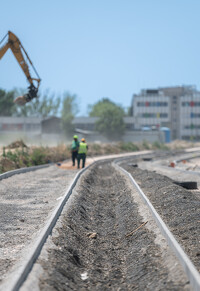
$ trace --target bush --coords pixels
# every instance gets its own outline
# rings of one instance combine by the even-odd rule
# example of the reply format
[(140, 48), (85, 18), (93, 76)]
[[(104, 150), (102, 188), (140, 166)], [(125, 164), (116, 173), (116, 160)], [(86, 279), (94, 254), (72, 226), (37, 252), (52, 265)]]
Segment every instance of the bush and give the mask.
[(17, 153), (15, 151), (14, 153), (10, 151), (6, 152), (8, 153), (3, 152), (5, 153), (3, 154), (5, 158), (6, 158), (14, 162), (14, 163), (18, 163), (17, 162), (19, 158)]
[(99, 152), (101, 148), (102, 147), (98, 144), (94, 143), (93, 145), (92, 143), (92, 147), (91, 145), (92, 150)]
[(147, 150), (150, 150), (150, 146), (147, 141), (144, 140), (142, 144), (143, 148)]
[[(15, 169), (23, 167), (27, 167), (44, 164), (51, 162), (55, 163), (71, 158), (71, 149), (70, 145), (61, 144), (56, 147), (34, 147), (30, 148), (23, 145), (15, 149), (7, 148), (4, 147), (2, 155), (0, 159), (0, 172), (4, 172)], [(142, 143), (137, 145), (131, 142), (122, 142), (106, 144), (96, 144), (98, 143), (89, 144), (88, 156), (104, 155), (109, 154), (116, 154), (124, 152), (133, 152), (144, 149), (150, 149), (150, 148), (162, 150), (170, 150), (166, 145), (159, 142), (154, 142), (152, 146), (145, 141)]]
[(100, 144), (95, 143), (94, 144), (90, 144), (89, 147), (88, 155), (91, 156), (93, 156), (100, 155), (102, 151), (102, 146), (98, 145)]
[(46, 162), (46, 157), (45, 153), (44, 148), (35, 148), (31, 154), (30, 157), (31, 160), (33, 165), (38, 165), (45, 164)]
[(164, 144), (157, 141), (155, 141), (152, 145), (153, 149), (165, 150), (169, 150), (169, 147)]
[(119, 145), (121, 150), (127, 152), (138, 151), (139, 149), (139, 147), (133, 143), (131, 142), (124, 143), (126, 142), (121, 142)]

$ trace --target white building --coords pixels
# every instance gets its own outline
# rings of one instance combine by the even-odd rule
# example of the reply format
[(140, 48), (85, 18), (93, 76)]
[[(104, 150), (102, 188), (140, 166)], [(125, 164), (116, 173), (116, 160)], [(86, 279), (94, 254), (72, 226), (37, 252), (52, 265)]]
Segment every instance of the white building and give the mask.
[(158, 129), (162, 127), (168, 127), (171, 131), (171, 135), (172, 139), (199, 140), (200, 138), (200, 93), (196, 90), (195, 86), (182, 86), (178, 87), (169, 87), (163, 88), (142, 90), (140, 94), (133, 96), (132, 107), (133, 105), (133, 115), (135, 118), (135, 128), (140, 129), (146, 127)]

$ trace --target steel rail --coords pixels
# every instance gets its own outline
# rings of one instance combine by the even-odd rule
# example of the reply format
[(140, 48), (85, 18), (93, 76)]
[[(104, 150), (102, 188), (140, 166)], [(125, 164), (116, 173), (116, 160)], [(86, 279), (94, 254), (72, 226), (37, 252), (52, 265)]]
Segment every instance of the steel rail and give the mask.
[[(95, 161), (91, 164), (78, 172), (65, 193), (63, 198), (52, 214), (48, 222), (41, 232), (37, 240), (28, 255), (24, 262), (23, 266), (20, 266), (17, 271), (13, 276), (9, 283), (6, 283), (6, 290), (11, 291), (18, 291), (24, 282), (31, 270), (41, 251), (43, 246), (46, 241), (57, 221), (63, 209), (79, 179), (82, 174), (93, 165), (106, 161), (114, 159), (114, 157), (106, 157)], [(51, 166), (53, 164), (47, 164), (45, 165), (37, 166), (10, 171), (0, 175), (0, 180), (10, 177), (16, 174), (25, 173), (30, 171), (34, 171), (39, 169)], [(129, 159), (134, 156), (130, 155), (131, 156), (121, 157), (118, 159), (115, 158), (115, 166), (121, 170), (126, 171), (116, 164), (116, 162), (120, 160), (120, 161)], [(133, 154), (136, 156), (141, 154), (141, 152)], [(127, 172), (128, 176), (130, 174)], [(200, 289), (195, 289), (200, 291)]]
[[(72, 192), (77, 183), (78, 180), (83, 173), (93, 165), (109, 160), (113, 160), (113, 157), (105, 157), (94, 162), (78, 172), (65, 193), (63, 198), (52, 214), (50, 218), (45, 227), (44, 227), (34, 245), (25, 260), (23, 265), (19, 267), (17, 272), (13, 274), (12, 278), (9, 283), (5, 282), (6, 287), (5, 291), (18, 291), (26, 279), (39, 255), (41, 251), (44, 244), (51, 233), (62, 211)], [(32, 167), (28, 168), (24, 168), (12, 171), (7, 172), (1, 175), (0, 176), (0, 181), (2, 175), (2, 179), (7, 178), (13, 175), (30, 171), (32, 171), (52, 165), (53, 164), (47, 164), (45, 165)], [(138, 153), (139, 156), (142, 153)], [(136, 153), (133, 155), (137, 155)]]
[(28, 172), (33, 171), (44, 168), (54, 165), (54, 163), (48, 163), (50, 164), (38, 165), (40, 166), (35, 166), (24, 168), (17, 169), (6, 172), (2, 174), (0, 174), (0, 180), (2, 180), (6, 178), (8, 178), (12, 176), (17, 174), (24, 173)]
[(9, 283), (6, 284), (6, 290), (9, 291), (18, 291), (19, 289), (22, 285), (27, 277), (39, 255), (45, 242), (46, 242), (48, 236), (51, 234), (52, 230), (56, 223), (63, 209), (73, 190), (76, 185), (78, 180), (83, 173), (90, 167), (94, 164), (91, 164), (85, 168), (80, 170), (76, 175), (65, 194), (63, 198), (52, 214), (48, 222), (44, 228), (41, 232), (37, 240), (29, 253), (27, 257), (24, 261), (24, 263), (13, 276)]
[(119, 159), (112, 163), (114, 167), (120, 171), (128, 177), (134, 186), (137, 190), (143, 200), (148, 207), (151, 213), (161, 232), (166, 239), (168, 244), (173, 251), (183, 267), (184, 270), (189, 280), (191, 285), (194, 289), (195, 291), (199, 291), (200, 289), (200, 275), (199, 273), (189, 258), (185, 253), (182, 248), (168, 228), (147, 197), (139, 186), (134, 179), (131, 174), (117, 164), (119, 161)]

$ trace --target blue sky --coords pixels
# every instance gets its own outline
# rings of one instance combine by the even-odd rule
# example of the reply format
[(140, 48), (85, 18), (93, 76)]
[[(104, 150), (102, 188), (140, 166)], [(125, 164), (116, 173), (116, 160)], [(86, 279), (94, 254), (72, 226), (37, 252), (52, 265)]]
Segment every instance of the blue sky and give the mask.
[[(151, 88), (165, 86), (188, 85), (196, 85), (200, 91), (200, 39), (199, 35), (200, 21), (200, 0), (168, 0), (164, 1), (158, 0), (75, 0), (59, 0), (55, 1), (39, 0), (32, 1), (28, 0), (8, 0), (1, 3), (0, 33), (0, 41), (9, 29), (18, 36), (29, 55), (42, 80), (41, 87), (42, 92), (48, 89), (58, 95), (62, 94), (67, 91), (78, 96), (80, 115), (87, 115), (87, 104), (93, 104), (103, 97), (107, 97), (126, 108), (130, 105), (133, 94), (144, 88)], [(0, 62), (0, 88), (10, 90), (15, 87), (26, 88), (28, 84), (20, 68), (11, 52), (7, 52)]]

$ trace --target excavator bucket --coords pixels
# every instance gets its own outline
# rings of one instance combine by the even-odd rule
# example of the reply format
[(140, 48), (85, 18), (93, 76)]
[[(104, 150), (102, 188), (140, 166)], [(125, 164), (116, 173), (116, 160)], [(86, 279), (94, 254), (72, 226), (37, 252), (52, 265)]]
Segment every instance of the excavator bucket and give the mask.
[[(2, 47), (0, 47), (0, 59), (2, 58), (8, 49), (12, 49), (11, 50), (19, 64), (25, 75), (30, 85), (28, 88), (28, 93), (22, 96), (17, 97), (14, 101), (16, 103), (20, 105), (24, 105), (26, 103), (30, 101), (34, 98), (37, 97), (37, 94), (41, 79), (40, 78), (36, 70), (33, 65), (33, 64), (24, 48), (21, 43), (19, 39), (10, 31), (8, 31), (7, 35), (4, 37), (0, 43), (1, 44), (5, 39), (8, 35), (8, 40), (6, 44)], [(37, 77), (38, 78), (33, 78), (30, 73), (29, 66), (31, 66)], [(34, 85), (37, 83), (37, 86)], [(26, 61), (25, 59), (26, 56)]]
[(14, 101), (15, 103), (19, 105), (23, 105), (28, 102), (32, 100), (32, 99), (37, 97), (38, 89), (32, 84), (27, 88), (29, 89), (28, 92), (29, 93), (27, 93), (22, 96), (17, 97)]

